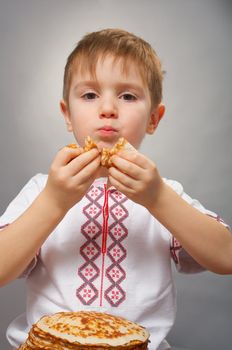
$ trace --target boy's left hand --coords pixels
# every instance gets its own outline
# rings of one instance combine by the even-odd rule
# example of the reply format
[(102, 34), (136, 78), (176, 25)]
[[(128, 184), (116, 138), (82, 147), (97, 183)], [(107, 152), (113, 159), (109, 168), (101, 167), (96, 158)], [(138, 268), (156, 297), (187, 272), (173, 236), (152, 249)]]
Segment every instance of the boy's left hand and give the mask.
[(164, 184), (162, 179), (155, 164), (148, 158), (142, 154), (137, 151), (123, 151), (118, 154), (111, 157), (113, 165), (109, 170), (109, 180), (112, 185), (132, 200), (144, 206), (149, 210), (151, 210), (157, 200), (161, 190)]

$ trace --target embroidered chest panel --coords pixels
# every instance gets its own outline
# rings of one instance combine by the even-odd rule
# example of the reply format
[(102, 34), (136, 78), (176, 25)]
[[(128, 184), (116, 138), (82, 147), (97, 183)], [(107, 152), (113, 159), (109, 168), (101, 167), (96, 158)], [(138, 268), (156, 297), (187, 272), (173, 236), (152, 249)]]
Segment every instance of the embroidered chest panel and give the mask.
[(126, 223), (128, 216), (128, 211), (126, 207), (127, 198), (121, 193), (114, 189), (106, 190), (106, 187), (96, 187), (92, 186), (86, 196), (87, 202), (83, 209), (83, 213), (85, 220), (81, 227), (81, 235), (83, 235), (84, 241), (79, 250), (81, 264), (78, 267), (79, 286), (76, 291), (76, 296), (83, 305), (104, 306), (106, 302), (111, 306), (116, 307), (122, 303), (126, 298), (126, 293), (123, 287), (123, 282), (126, 277), (126, 273), (124, 265), (127, 254), (125, 244), (128, 233)]

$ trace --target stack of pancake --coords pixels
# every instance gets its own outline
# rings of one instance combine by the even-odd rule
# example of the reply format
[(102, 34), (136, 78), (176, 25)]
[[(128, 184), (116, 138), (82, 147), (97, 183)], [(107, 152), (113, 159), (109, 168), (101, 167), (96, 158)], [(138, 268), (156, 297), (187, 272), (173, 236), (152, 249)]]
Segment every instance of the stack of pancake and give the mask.
[(48, 350), (131, 350), (144, 350), (148, 349), (149, 333), (144, 327), (120, 317), (116, 317), (105, 313), (90, 311), (81, 311), (79, 312), (62, 312), (47, 316), (42, 317), (37, 323), (32, 326), (27, 339), (25, 343), (20, 346), (19, 350), (45, 349)]

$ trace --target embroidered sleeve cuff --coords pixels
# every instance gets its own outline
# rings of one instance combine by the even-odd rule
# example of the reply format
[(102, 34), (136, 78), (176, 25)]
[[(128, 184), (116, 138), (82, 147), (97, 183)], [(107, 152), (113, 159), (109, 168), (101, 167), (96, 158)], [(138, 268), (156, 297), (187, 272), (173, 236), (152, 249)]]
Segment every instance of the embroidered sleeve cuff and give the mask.
[(27, 278), (35, 267), (37, 263), (38, 259), (39, 251), (29, 264), (26, 268), (18, 277), (19, 278)]
[[(196, 273), (200, 272), (205, 271), (205, 268), (203, 267), (197, 262), (195, 260), (181, 245), (178, 240), (174, 237), (172, 237), (172, 241), (170, 249), (171, 256), (175, 264), (178, 271), (182, 273)], [(210, 212), (205, 215), (207, 215), (211, 217), (226, 227), (230, 230), (231, 230), (229, 226), (227, 225), (223, 219), (216, 214)]]

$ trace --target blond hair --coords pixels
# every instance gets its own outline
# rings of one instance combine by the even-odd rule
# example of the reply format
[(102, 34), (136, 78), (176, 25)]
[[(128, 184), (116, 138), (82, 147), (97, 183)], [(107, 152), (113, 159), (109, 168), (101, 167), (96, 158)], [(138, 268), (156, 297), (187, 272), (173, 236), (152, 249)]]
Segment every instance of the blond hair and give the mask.
[(99, 59), (100, 58), (104, 59), (105, 56), (111, 54), (115, 60), (122, 59), (123, 65), (123, 70), (126, 71), (131, 61), (135, 63), (138, 68), (144, 83), (147, 84), (150, 94), (152, 105), (155, 106), (161, 102), (162, 98), (162, 87), (163, 73), (160, 61), (155, 51), (149, 43), (133, 34), (120, 29), (105, 29), (99, 31), (90, 33), (86, 35), (80, 40), (75, 48), (68, 57), (64, 72), (63, 91), (63, 99), (68, 104), (69, 93), (72, 79), (73, 73), (78, 71), (82, 73), (88, 71), (91, 75), (95, 76), (96, 65)]

